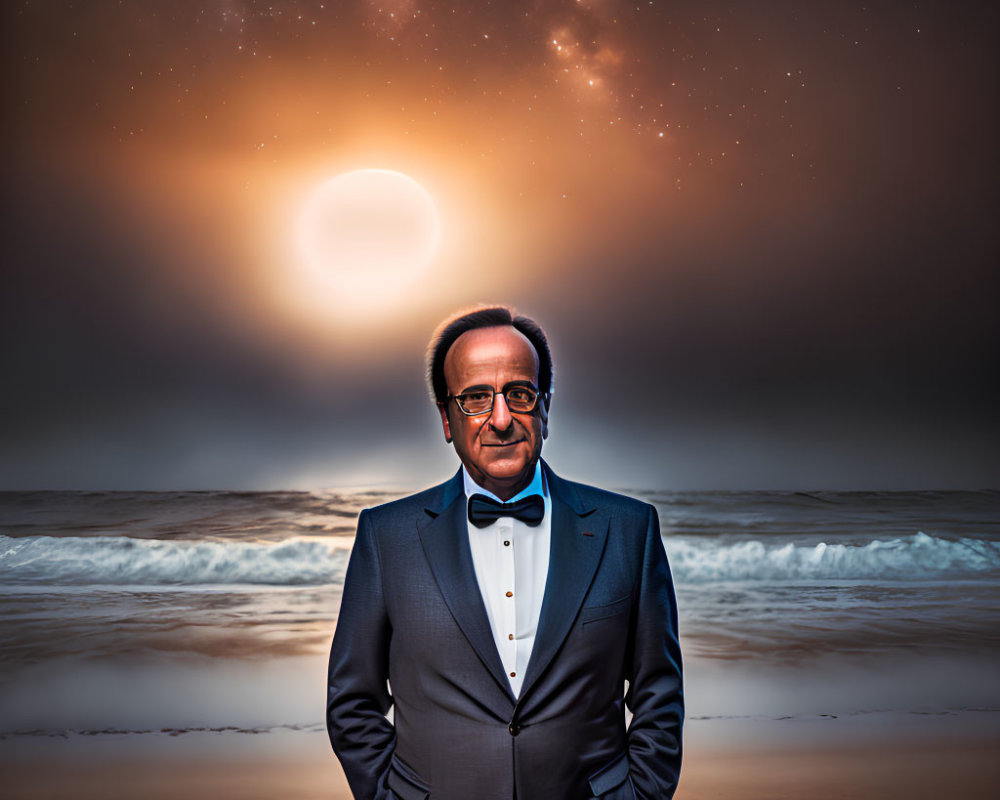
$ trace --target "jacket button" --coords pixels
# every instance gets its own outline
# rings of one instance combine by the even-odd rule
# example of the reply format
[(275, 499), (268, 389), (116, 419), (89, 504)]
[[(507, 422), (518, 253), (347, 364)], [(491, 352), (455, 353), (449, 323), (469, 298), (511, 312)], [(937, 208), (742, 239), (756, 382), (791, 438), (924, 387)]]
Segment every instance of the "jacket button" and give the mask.
[(508, 729), (511, 736), (517, 736), (521, 729), (519, 725), (511, 723)]

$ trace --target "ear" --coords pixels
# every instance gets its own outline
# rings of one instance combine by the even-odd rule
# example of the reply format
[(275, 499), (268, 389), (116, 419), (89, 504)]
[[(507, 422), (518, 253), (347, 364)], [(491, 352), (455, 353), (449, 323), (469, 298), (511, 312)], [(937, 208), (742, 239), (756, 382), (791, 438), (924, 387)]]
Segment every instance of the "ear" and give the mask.
[(447, 404), (438, 403), (437, 405), (442, 421), (445, 440), (448, 444), (452, 442), (452, 437), (450, 429), (450, 422), (448, 416), (448, 411)]
[(551, 396), (548, 398), (540, 402), (538, 410), (541, 427), (541, 433), (543, 440), (548, 438), (548, 414), (551, 401)]

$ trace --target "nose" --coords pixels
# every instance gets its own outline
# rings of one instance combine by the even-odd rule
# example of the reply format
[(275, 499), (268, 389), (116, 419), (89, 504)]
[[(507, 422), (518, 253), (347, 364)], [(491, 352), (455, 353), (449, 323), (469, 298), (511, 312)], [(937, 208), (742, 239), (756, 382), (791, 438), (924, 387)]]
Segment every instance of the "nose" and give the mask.
[(490, 427), (497, 432), (503, 432), (509, 430), (512, 424), (512, 417), (503, 394), (497, 393), (494, 397), (493, 409), (489, 418)]

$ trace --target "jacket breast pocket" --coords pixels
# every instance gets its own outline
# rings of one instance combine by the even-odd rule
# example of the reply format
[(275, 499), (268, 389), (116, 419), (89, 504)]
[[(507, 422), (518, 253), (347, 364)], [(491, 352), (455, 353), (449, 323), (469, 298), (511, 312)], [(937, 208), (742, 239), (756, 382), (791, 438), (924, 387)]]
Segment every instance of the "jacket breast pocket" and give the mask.
[(610, 603), (596, 606), (586, 606), (581, 609), (580, 618), (582, 625), (586, 626), (591, 623), (626, 613), (629, 608), (631, 596), (627, 595)]
[(430, 790), (424, 781), (410, 768), (393, 754), (391, 759), (387, 782), (392, 793), (401, 800), (426, 800), (429, 796)]

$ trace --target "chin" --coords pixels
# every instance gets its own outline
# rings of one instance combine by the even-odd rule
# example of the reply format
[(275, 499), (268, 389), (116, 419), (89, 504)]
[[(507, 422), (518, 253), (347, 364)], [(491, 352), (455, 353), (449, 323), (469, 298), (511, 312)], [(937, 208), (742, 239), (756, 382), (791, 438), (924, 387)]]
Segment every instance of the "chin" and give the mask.
[(490, 478), (496, 480), (508, 480), (519, 476), (525, 473), (526, 469), (524, 466), (516, 467), (502, 467), (498, 466), (489, 468), (483, 471)]
[(503, 461), (489, 465), (484, 469), (485, 474), (493, 480), (509, 480), (518, 478), (533, 470), (535, 464), (524, 461), (519, 461), (515, 462)]

